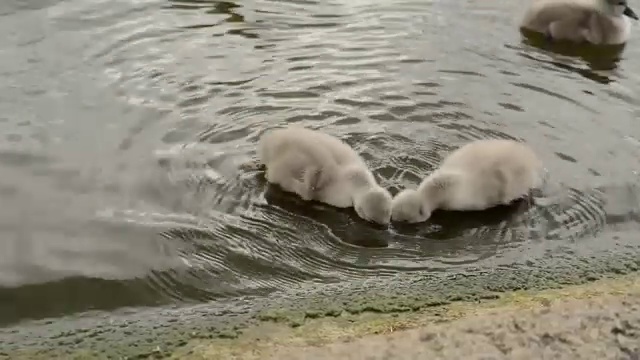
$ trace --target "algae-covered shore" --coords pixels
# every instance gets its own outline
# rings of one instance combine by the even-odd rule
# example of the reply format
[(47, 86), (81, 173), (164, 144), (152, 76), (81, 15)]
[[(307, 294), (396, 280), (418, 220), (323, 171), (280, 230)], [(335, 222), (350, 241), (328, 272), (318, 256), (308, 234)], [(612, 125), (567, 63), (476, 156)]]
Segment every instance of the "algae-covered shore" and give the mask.
[(462, 302), (399, 315), (365, 314), (338, 319), (312, 321), (294, 329), (265, 325), (237, 340), (194, 341), (173, 355), (175, 359), (428, 359), (547, 358), (570, 359), (638, 359), (640, 355), (640, 276), (635, 274), (600, 280), (589, 284), (568, 286), (560, 289), (537, 291), (517, 291), (505, 294), (501, 298), (480, 303)]
[(511, 291), (491, 300), (463, 301), (401, 313), (363, 313), (308, 319), (302, 324), (297, 325), (264, 321), (236, 337), (200, 337), (184, 342), (170, 352), (162, 351), (124, 355), (111, 352), (96, 353), (79, 348), (63, 352), (26, 350), (0, 354), (0, 358), (15, 359), (53, 358), (86, 359), (120, 358), (151, 359), (163, 358), (192, 360), (197, 359), (372, 359), (522, 359), (543, 358), (566, 359), (638, 359), (640, 355), (640, 273), (631, 273), (602, 279), (579, 285), (569, 285), (554, 289)]
[[(614, 301), (621, 314), (629, 308), (621, 304), (622, 298), (640, 294), (637, 272), (640, 265), (636, 247), (628, 245), (627, 249), (594, 257), (585, 256), (577, 246), (568, 254), (525, 259), (522, 264), (466, 272), (433, 274), (428, 276), (399, 276), (395, 278), (371, 279), (357, 283), (329, 285), (295, 289), (264, 298), (248, 297), (225, 302), (221, 301), (187, 307), (136, 309), (117, 312), (86, 314), (73, 318), (47, 319), (20, 324), (0, 330), (0, 358), (17, 359), (135, 359), (158, 358), (197, 359), (267, 358), (283, 351), (294, 355), (298, 351), (322, 351), (313, 346), (354, 339), (375, 334), (391, 335), (401, 330), (421, 327), (439, 329), (447, 329), (437, 324), (452, 324), (477, 316), (498, 317), (509, 311), (524, 311), (563, 299), (581, 300), (580, 306), (593, 307), (590, 297), (601, 297), (604, 304)], [(525, 315), (535, 320), (536, 315)]]

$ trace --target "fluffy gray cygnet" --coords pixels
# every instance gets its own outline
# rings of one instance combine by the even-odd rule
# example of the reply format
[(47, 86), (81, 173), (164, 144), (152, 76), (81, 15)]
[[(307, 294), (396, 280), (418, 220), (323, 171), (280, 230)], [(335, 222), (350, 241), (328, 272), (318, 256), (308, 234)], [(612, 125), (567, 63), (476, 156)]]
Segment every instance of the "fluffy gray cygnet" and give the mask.
[(281, 129), (271, 130), (261, 137), (258, 148), (259, 161), (266, 167), (266, 180), (280, 186), (283, 190), (295, 193), (305, 200), (315, 200), (340, 208), (354, 207), (357, 214), (365, 220), (384, 225), (390, 223), (392, 197), (388, 191), (377, 184), (375, 178), (363, 160), (349, 145), (334, 137), (321, 132), (294, 125)]
[(522, 21), (521, 27), (545, 34), (549, 39), (558, 40), (567, 40), (577, 42), (588, 42), (596, 45), (615, 44), (625, 44), (629, 38), (631, 25), (629, 18), (638, 20), (638, 16), (628, 5), (627, 0), (533, 0)]
[(435, 209), (454, 210), (482, 210), (503, 204), (507, 204), (528, 194), (531, 189), (543, 184), (543, 168), (541, 162), (531, 148), (520, 142), (508, 140), (479, 140), (467, 144), (449, 154), (435, 171), (423, 180), (417, 189), (405, 189), (394, 197), (392, 205), (392, 220), (413, 223), (426, 221)]

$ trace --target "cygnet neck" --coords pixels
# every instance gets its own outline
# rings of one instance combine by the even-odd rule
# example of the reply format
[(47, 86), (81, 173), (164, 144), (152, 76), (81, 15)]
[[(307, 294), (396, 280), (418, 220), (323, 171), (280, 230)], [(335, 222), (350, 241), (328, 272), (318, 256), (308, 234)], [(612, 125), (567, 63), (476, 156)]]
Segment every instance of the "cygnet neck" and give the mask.
[(364, 194), (376, 188), (380, 187), (371, 173), (368, 169), (358, 166), (353, 166), (345, 169), (343, 173), (346, 184), (344, 185), (349, 187), (351, 195), (353, 200), (359, 196)]
[(428, 207), (432, 210), (440, 206), (441, 201), (440, 198), (435, 190), (435, 186), (431, 178), (427, 178), (421, 183), (417, 189), (417, 191), (421, 200), (424, 205), (428, 205)]
[(606, 6), (607, 6), (606, 0), (571, 0), (574, 4), (578, 5), (582, 5), (589, 8), (604, 12), (606, 10)]
[(444, 171), (436, 170), (436, 171), (423, 180), (421, 184), (419, 185), (418, 190), (423, 201), (428, 204), (433, 209), (440, 207), (446, 201), (447, 195), (451, 190), (454, 185), (454, 182), (458, 182), (459, 178), (465, 174), (463, 172), (451, 171)]
[(596, 10), (599, 13), (605, 18), (621, 18), (625, 16), (621, 14), (614, 14), (612, 10), (613, 9), (612, 5), (605, 0), (572, 0), (579, 4), (585, 4), (583, 5)]

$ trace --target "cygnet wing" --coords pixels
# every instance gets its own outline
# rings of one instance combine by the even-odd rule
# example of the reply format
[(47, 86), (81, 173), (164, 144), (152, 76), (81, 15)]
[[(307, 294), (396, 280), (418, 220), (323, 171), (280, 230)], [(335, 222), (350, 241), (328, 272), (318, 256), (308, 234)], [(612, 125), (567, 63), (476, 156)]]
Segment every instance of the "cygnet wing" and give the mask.
[(308, 135), (316, 138), (318, 142), (322, 143), (329, 152), (338, 165), (342, 165), (356, 163), (364, 163), (364, 162), (358, 153), (350, 146), (345, 142), (338, 138), (321, 132), (314, 131)]
[(571, 21), (575, 19), (576, 23), (581, 21), (581, 19), (587, 20), (589, 15), (597, 9), (592, 5), (593, 1), (577, 0), (536, 0), (526, 12), (521, 25), (526, 28), (542, 32), (547, 30), (549, 24), (558, 21)]
[(295, 153), (308, 159), (310, 165), (322, 168), (331, 167), (335, 166), (335, 161), (331, 152), (327, 147), (321, 136), (319, 136), (320, 133), (300, 127), (295, 126), (291, 126), (283, 129), (272, 130), (261, 138), (258, 153), (261, 162), (267, 166), (271, 163), (275, 161), (291, 152)]
[(541, 167), (541, 163), (531, 149), (526, 145), (515, 141), (507, 140), (481, 140), (467, 144), (451, 153), (442, 163), (439, 169), (453, 170), (467, 172), (477, 172), (496, 167), (511, 168), (524, 165), (533, 168)]

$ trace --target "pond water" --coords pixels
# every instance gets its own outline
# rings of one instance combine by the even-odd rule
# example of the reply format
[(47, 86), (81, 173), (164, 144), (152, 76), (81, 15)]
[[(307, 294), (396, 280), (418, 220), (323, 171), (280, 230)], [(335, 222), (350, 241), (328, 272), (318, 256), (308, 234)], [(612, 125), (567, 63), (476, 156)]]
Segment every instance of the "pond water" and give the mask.
[[(598, 61), (558, 55), (523, 42), (517, 25), (527, 0), (506, 1), (384, 0), (246, 0), (234, 2), (205, 0), (5, 0), (0, 3), (0, 199), (0, 323), (6, 325), (25, 320), (79, 314), (87, 311), (206, 302), (248, 294), (263, 295), (300, 285), (337, 283), (404, 272), (431, 273), (507, 265), (622, 227), (633, 231), (637, 226), (640, 129), (636, 124), (640, 110), (640, 40), (635, 23), (631, 39), (617, 62), (604, 53)], [(384, 186), (396, 193), (402, 186), (415, 186), (449, 151), (475, 138), (510, 138), (526, 140), (538, 151), (549, 172), (548, 186), (537, 200), (487, 212), (438, 214), (426, 224), (381, 230), (360, 221), (354, 213), (302, 202), (267, 185), (259, 173), (238, 169), (255, 154), (255, 142), (266, 129), (294, 122), (340, 136), (362, 154)], [(613, 250), (625, 244), (613, 243), (593, 248)]]

